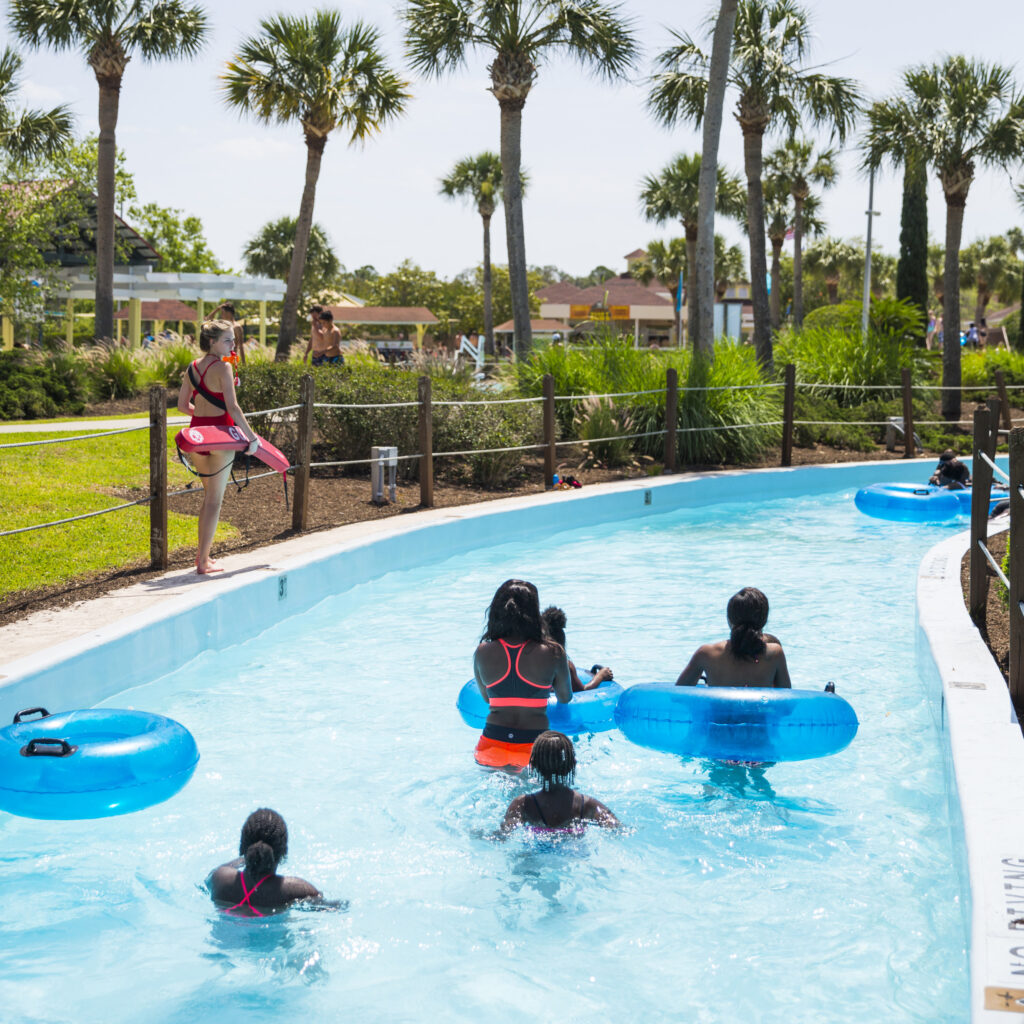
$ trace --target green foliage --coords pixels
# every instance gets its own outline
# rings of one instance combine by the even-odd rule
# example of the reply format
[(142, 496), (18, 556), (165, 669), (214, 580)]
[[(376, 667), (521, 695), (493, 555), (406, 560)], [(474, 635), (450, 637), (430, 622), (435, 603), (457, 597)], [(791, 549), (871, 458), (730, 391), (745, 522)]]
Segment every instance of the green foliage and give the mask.
[(75, 371), (75, 361), (54, 357), (48, 366), (35, 361), (24, 351), (0, 352), (0, 419), (7, 420), (44, 418), (62, 415), (75, 415), (82, 412), (87, 394), (85, 376)]
[(194, 347), (182, 342), (158, 343), (135, 357), (142, 363), (138, 377), (140, 390), (152, 385), (160, 385), (176, 391), (179, 387), (183, 376), (189, 365), (200, 353)]
[(134, 213), (138, 230), (162, 256), (156, 270), (163, 272), (218, 273), (224, 270), (206, 241), (201, 220), (197, 216), (186, 215), (179, 209), (162, 207), (150, 202)]
[(928, 279), (927, 166), (919, 160), (906, 163), (904, 171), (899, 260), (896, 281), (896, 295), (898, 299), (906, 299), (918, 307), (924, 315), (928, 310), (931, 299)]
[[(262, 226), (246, 245), (243, 251), (246, 272), (287, 281), (294, 249), (297, 221), (295, 217), (283, 216)], [(341, 268), (324, 227), (314, 223), (311, 228), (306, 253), (299, 301), (301, 310), (327, 289), (335, 285), (337, 276)]]
[(918, 356), (914, 341), (921, 324), (921, 314), (909, 302), (882, 298), (871, 303), (868, 340), (865, 345), (860, 326), (861, 303), (851, 302), (819, 308), (806, 316), (803, 330), (782, 333), (777, 343), (776, 361), (780, 366), (790, 362), (797, 366), (797, 379), (802, 382), (818, 385), (817, 394), (830, 396), (841, 406), (858, 405), (878, 396), (878, 392), (829, 385), (893, 385), (894, 392), (900, 386), (902, 368), (919, 366), (918, 380), (924, 375), (924, 364)]
[(89, 364), (93, 392), (98, 398), (111, 400), (131, 397), (141, 390), (140, 364), (131, 350), (117, 347), (112, 345), (100, 344), (90, 354)]
[(625, 435), (635, 432), (633, 417), (628, 407), (616, 407), (611, 400), (599, 398), (584, 399), (577, 407), (573, 426), (576, 437), (586, 444), (587, 462), (613, 469), (633, 462), (632, 439), (618, 439)]

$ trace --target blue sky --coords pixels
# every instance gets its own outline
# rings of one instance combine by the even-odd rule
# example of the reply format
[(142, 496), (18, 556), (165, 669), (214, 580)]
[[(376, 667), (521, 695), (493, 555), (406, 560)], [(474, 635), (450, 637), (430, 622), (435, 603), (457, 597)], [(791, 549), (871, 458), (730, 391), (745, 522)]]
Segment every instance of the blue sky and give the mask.
[[(599, 264), (622, 268), (624, 254), (654, 238), (682, 233), (645, 222), (638, 209), (638, 182), (681, 152), (699, 150), (700, 138), (693, 128), (661, 129), (644, 112), (645, 82), (656, 53), (670, 43), (666, 26), (698, 34), (710, 5), (702, 1), (631, 0), (624, 8), (633, 19), (644, 51), (638, 71), (627, 84), (609, 85), (582, 74), (578, 66), (558, 55), (542, 69), (523, 113), (523, 159), (531, 180), (524, 213), (528, 260), (582, 274)], [(141, 198), (201, 216), (211, 247), (228, 266), (240, 267), (243, 243), (268, 219), (297, 212), (306, 154), (298, 126), (264, 126), (240, 119), (219, 97), (217, 75), (242, 39), (257, 31), (260, 17), (311, 9), (292, 0), (255, 0), (245, 5), (209, 0), (210, 39), (198, 60), (147, 65), (136, 59), (126, 69), (117, 137), (136, 179)], [(486, 56), (477, 53), (464, 70), (439, 82), (411, 78), (413, 98), (404, 117), (363, 146), (349, 148), (341, 136), (332, 137), (324, 154), (315, 217), (326, 229), (342, 262), (349, 268), (371, 263), (383, 272), (407, 257), (447, 277), (475, 264), (481, 259), (480, 220), (473, 210), (437, 195), (437, 182), (460, 157), (498, 148), (499, 106), (487, 91)], [(896, 88), (902, 67), (940, 57), (954, 41), (958, 52), (1016, 66), (1021, 23), (1019, 0), (979, 0), (966, 9), (947, 0), (927, 5), (886, 0), (861, 0), (857, 3), (809, 3), (816, 39), (811, 59), (860, 81), (869, 97), (882, 97)], [(82, 133), (96, 130), (97, 87), (92, 73), (80, 55), (24, 50), (27, 60), (23, 104), (70, 103)], [(971, 188), (964, 226), (964, 243), (1021, 222), (1006, 174), (982, 172)], [(863, 237), (868, 194), (852, 145), (844, 155), (842, 180), (825, 198), (824, 213), (831, 234)], [(353, 0), (338, 7), (346, 19), (361, 18), (380, 27), (386, 48), (398, 68), (405, 68), (396, 3)], [(897, 252), (901, 183), (889, 173), (876, 184), (875, 240), (883, 250)], [(742, 170), (741, 136), (734, 119), (726, 117), (720, 160), (739, 174)], [(945, 210), (937, 182), (930, 183), (929, 226), (933, 240), (943, 239)], [(500, 214), (493, 219), (494, 261), (504, 262), (505, 232)], [(739, 229), (725, 221), (719, 230), (739, 242)]]

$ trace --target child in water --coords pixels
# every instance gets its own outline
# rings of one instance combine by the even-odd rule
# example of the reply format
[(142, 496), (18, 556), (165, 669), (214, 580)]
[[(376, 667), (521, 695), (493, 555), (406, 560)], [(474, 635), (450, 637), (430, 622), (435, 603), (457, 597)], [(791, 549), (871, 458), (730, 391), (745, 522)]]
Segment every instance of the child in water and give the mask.
[(703, 676), (709, 686), (730, 686), (792, 688), (783, 648), (775, 636), (762, 632), (768, 617), (769, 607), (767, 597), (759, 589), (748, 587), (734, 594), (726, 607), (731, 636), (726, 640), (703, 645), (696, 650), (677, 680), (676, 686), (695, 686)]
[[(553, 640), (566, 649), (565, 625), (567, 620), (564, 610), (555, 606), (550, 606), (541, 613), (541, 621), (545, 636)], [(613, 679), (613, 673), (610, 668), (596, 665), (592, 680), (585, 684), (581, 681), (573, 662), (568, 660), (570, 680), (573, 692), (580, 692), (597, 688), (602, 682)]]
[(575, 750), (571, 739), (560, 732), (549, 730), (542, 733), (533, 744), (528, 767), (542, 779), (542, 790), (512, 799), (501, 826), (501, 832), (508, 832), (521, 825), (543, 830), (561, 830), (579, 826), (586, 822), (594, 822), (604, 827), (618, 827), (621, 823), (607, 807), (595, 799), (571, 788), (576, 768)]

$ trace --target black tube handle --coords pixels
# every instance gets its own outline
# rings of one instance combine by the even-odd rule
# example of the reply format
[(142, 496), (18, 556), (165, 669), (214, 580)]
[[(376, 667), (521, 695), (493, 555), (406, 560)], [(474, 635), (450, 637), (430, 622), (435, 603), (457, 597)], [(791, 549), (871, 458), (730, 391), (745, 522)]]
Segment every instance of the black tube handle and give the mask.
[(835, 681), (830, 681), (826, 683), (824, 691), (828, 693), (835, 693), (836, 691)]
[(20, 711), (16, 713), (13, 720), (13, 724), (21, 724), (26, 717), (35, 714), (40, 714), (40, 719), (51, 716), (48, 710), (42, 707), (34, 707)]
[(69, 744), (65, 739), (50, 737), (38, 737), (30, 740), (20, 751), (22, 756), (30, 757), (35, 756), (66, 757), (71, 755), (77, 751), (79, 747)]

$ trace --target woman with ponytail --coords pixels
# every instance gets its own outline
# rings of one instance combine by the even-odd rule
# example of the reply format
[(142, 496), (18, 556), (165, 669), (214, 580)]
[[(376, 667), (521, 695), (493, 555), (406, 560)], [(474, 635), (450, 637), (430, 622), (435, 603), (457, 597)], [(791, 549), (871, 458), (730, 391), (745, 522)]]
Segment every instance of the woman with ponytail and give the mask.
[(226, 912), (241, 916), (263, 917), (262, 911), (273, 911), (299, 900), (322, 901), (322, 893), (302, 878), (277, 875), (277, 868), (287, 855), (287, 827), (281, 815), (269, 808), (260, 808), (249, 815), (242, 827), (238, 858), (215, 869), (208, 878), (208, 887), (215, 902), (225, 905)]
[(767, 597), (758, 588), (746, 587), (728, 601), (727, 612), (730, 635), (727, 640), (703, 645), (697, 649), (675, 685), (696, 685), (703, 676), (709, 686), (737, 686), (771, 688), (792, 688), (783, 648), (775, 636), (762, 632), (768, 617), (769, 607)]
[(544, 635), (536, 586), (525, 581), (512, 579), (505, 582), (497, 589), (488, 611), (487, 626), (474, 658), (474, 675), (481, 694), (489, 706), (489, 713), (475, 753), (477, 763), (486, 767), (520, 771), (527, 765), (534, 740), (548, 728), (547, 707), (548, 696), (553, 691), (560, 703), (568, 703), (572, 697), (567, 660), (563, 647)]

